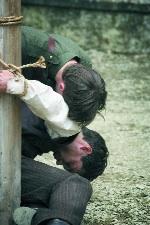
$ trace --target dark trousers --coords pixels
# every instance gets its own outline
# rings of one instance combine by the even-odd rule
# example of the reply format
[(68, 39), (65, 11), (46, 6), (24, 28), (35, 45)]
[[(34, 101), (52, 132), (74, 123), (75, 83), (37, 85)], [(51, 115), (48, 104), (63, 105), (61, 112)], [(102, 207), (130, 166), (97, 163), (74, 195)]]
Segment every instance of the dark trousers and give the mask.
[(70, 225), (79, 225), (82, 219), (88, 202), (91, 196), (92, 190), (91, 186), (88, 180), (85, 179), (76, 174), (72, 174), (66, 171), (61, 170), (33, 160), (32, 158), (22, 157), (22, 179), (21, 183), (22, 187), (21, 201), (21, 205), (25, 206), (38, 208), (37, 212), (32, 220), (32, 225), (36, 225), (43, 224), (50, 220), (50, 219), (57, 218), (67, 221)]

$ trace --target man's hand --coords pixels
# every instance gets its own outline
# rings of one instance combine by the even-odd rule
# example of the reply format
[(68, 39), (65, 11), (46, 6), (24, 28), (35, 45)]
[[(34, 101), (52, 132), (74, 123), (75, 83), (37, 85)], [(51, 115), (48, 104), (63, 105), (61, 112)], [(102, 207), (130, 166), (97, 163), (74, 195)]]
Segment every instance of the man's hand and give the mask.
[(7, 70), (0, 70), (0, 93), (6, 93), (7, 89), (7, 85), (8, 81), (12, 79), (14, 76), (15, 75)]
[(0, 93), (6, 93), (11, 94), (18, 95), (22, 96), (26, 94), (27, 88), (27, 86), (25, 84), (25, 79), (23, 75), (16, 75), (7, 70), (1, 70), (0, 73)]

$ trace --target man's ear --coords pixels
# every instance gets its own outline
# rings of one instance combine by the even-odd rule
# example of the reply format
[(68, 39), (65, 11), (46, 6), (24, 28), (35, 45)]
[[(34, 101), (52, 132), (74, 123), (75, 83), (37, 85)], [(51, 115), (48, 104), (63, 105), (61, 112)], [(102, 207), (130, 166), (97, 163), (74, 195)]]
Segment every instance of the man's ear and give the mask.
[(92, 152), (92, 147), (90, 145), (84, 146), (80, 147), (80, 149), (81, 149), (88, 155), (90, 155)]
[(65, 86), (63, 81), (62, 80), (59, 84), (59, 90), (63, 93)]

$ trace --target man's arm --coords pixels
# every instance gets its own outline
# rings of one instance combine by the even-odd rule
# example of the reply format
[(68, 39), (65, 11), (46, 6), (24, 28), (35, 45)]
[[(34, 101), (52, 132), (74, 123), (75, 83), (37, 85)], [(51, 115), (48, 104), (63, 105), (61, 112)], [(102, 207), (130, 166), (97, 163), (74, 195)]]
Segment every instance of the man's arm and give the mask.
[(18, 95), (22, 101), (23, 100), (26, 103), (32, 112), (37, 116), (45, 120), (45, 124), (47, 128), (48, 132), (52, 138), (54, 138), (62, 136), (70, 136), (74, 134), (79, 132), (79, 126), (73, 121), (68, 118), (68, 113), (69, 109), (62, 96), (54, 91), (51, 87), (45, 85), (38, 81), (34, 80), (26, 80), (23, 76), (18, 79), (15, 78), (13, 74), (8, 71), (4, 70), (0, 72), (0, 93), (6, 93)]

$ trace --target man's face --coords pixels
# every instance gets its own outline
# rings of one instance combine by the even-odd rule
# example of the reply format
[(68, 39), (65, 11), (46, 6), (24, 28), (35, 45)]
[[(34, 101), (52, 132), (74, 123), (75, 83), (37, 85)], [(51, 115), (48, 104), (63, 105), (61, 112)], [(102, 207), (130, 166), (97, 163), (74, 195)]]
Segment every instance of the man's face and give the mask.
[(71, 172), (77, 172), (81, 171), (83, 165), (82, 158), (87, 155), (92, 153), (91, 147), (83, 138), (83, 137), (82, 133), (81, 133), (77, 135), (77, 136), (72, 143), (62, 148), (56, 152), (54, 154), (55, 160), (56, 158), (56, 163), (59, 165), (63, 165), (64, 169), (65, 169)]

